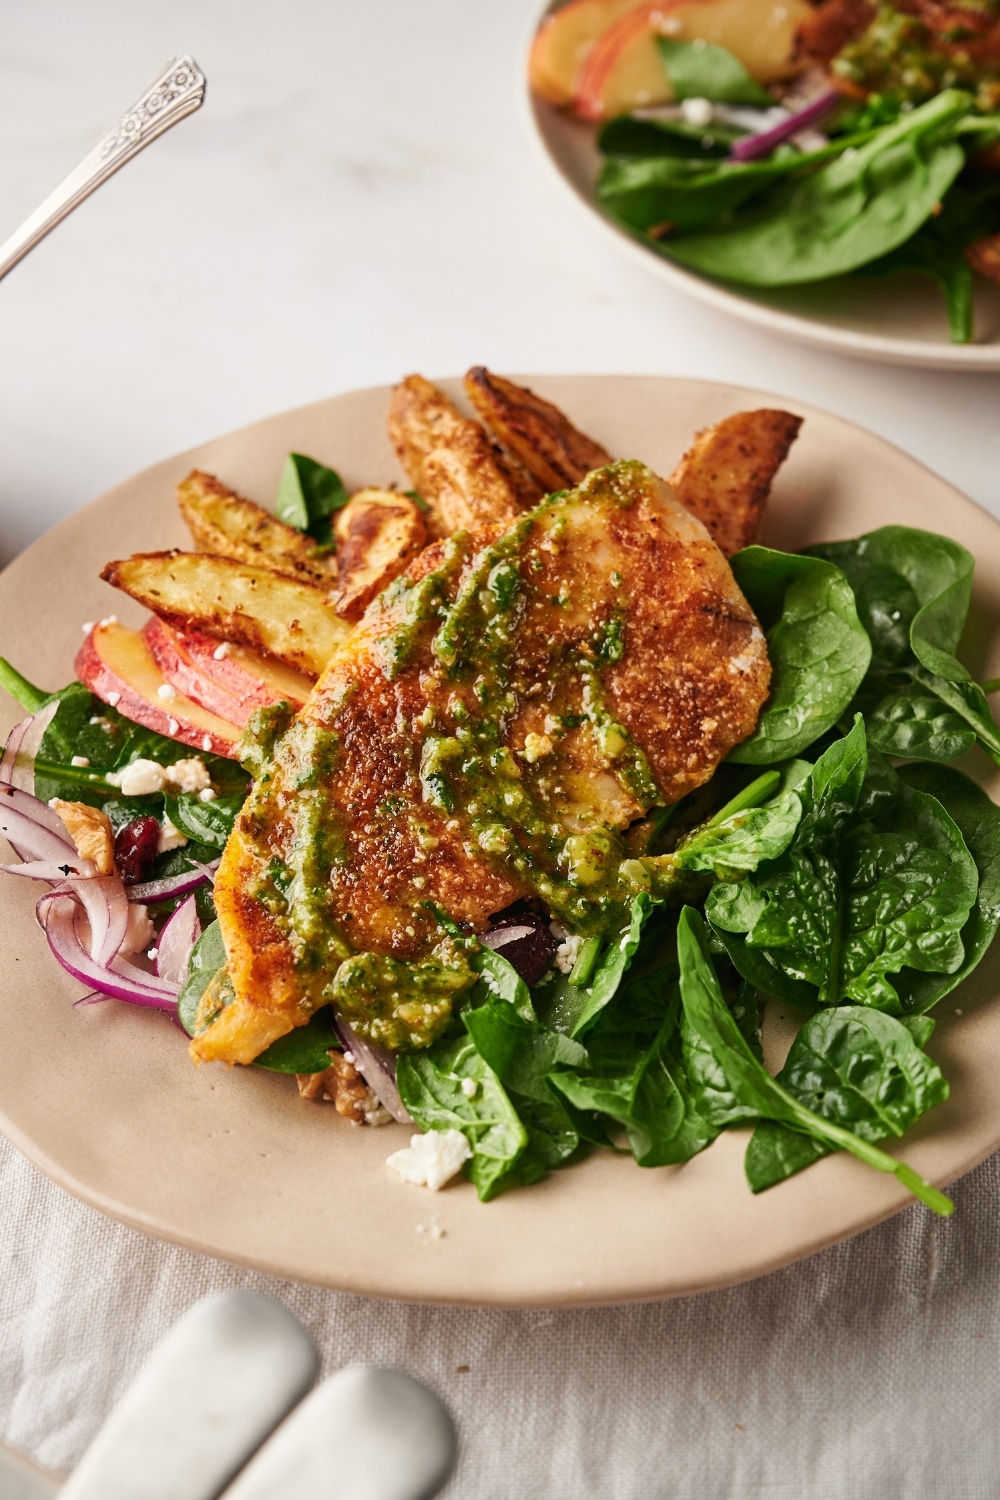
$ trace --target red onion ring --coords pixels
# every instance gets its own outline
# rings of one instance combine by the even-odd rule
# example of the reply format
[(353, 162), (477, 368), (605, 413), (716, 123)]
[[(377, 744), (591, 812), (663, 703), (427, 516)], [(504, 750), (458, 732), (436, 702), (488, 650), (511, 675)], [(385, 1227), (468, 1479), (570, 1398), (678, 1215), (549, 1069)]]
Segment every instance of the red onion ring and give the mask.
[(81, 902), (90, 927), (90, 958), (106, 969), (116, 957), (125, 939), (129, 921), (129, 907), (123, 884), (117, 875), (101, 877), (97, 876), (66, 882)]
[(157, 942), (157, 978), (179, 988), (185, 978), (190, 954), (201, 933), (201, 923), (197, 913), (195, 898), (190, 895), (171, 915), (161, 930)]
[(770, 154), (773, 149), (791, 136), (812, 125), (827, 114), (844, 97), (835, 89), (827, 89), (819, 96), (789, 115), (786, 119), (766, 130), (742, 137), (733, 143), (728, 159), (741, 162), (757, 160)]
[(77, 928), (77, 916), (80, 911), (76, 896), (63, 891), (52, 891), (40, 897), (36, 911), (54, 956), (65, 970), (82, 983), (104, 995), (141, 1006), (176, 1013), (177, 990), (122, 959), (115, 959), (108, 968), (103, 967), (90, 956), (82, 945)]
[(186, 895), (203, 885), (212, 881), (218, 860), (212, 865), (193, 864), (191, 869), (172, 876), (127, 887), (127, 897), (130, 902), (152, 903)]
[(382, 1105), (397, 1123), (412, 1124), (412, 1119), (403, 1103), (395, 1082), (395, 1063), (391, 1055), (373, 1047), (356, 1034), (347, 1022), (334, 1012), (333, 1028), (344, 1049), (352, 1054), (355, 1065)]
[(0, 783), (6, 783), (30, 794), (34, 794), (34, 762), (39, 750), (44, 734), (58, 710), (60, 704), (57, 700), (15, 725), (8, 737), (3, 757), (0, 761)]

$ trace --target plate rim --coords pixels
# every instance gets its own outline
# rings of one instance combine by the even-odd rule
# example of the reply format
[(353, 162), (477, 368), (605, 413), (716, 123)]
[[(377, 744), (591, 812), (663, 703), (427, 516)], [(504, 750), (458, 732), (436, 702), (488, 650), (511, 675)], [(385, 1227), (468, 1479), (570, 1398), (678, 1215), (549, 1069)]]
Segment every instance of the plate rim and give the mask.
[(734, 316), (763, 330), (837, 355), (914, 368), (973, 374), (993, 374), (1000, 371), (1000, 339), (987, 344), (958, 345), (921, 340), (906, 341), (886, 336), (847, 331), (797, 314), (773, 309), (658, 255), (612, 220), (563, 168), (549, 142), (545, 120), (562, 118), (557, 108), (536, 97), (530, 86), (528, 64), (531, 44), (542, 20), (570, 0), (550, 0), (534, 15), (524, 33), (517, 86), (517, 103), (523, 131), (544, 174), (554, 181), (578, 214), (632, 261), (676, 289), (721, 312)]
[[(547, 1290), (509, 1295), (485, 1292), (453, 1293), (387, 1287), (383, 1277), (368, 1282), (363, 1274), (347, 1282), (341, 1276), (303, 1275), (301, 1268), (216, 1243), (208, 1233), (167, 1227), (154, 1215), (120, 1202), (76, 1177), (9, 1118), (0, 1103), (0, 1127), (17, 1148), (57, 1184), (106, 1215), (155, 1238), (272, 1275), (289, 1277), (364, 1295), (429, 1304), (512, 1307), (591, 1306), (666, 1299), (742, 1283), (786, 1266), (864, 1231), (913, 1204), (907, 1192), (890, 1190), (877, 1205), (855, 1216), (848, 1226), (820, 1232), (725, 1276), (664, 1288), (646, 1284), (600, 1291), (583, 1286), (561, 1288), (558, 1296)], [(748, 397), (792, 401), (798, 410), (865, 437), (981, 515), (993, 527), (1000, 527), (996, 517), (916, 458), (859, 423), (798, 400), (746, 386), (681, 376), (577, 374), (569, 376), (528, 376), (527, 380), (566, 380), (573, 382), (682, 388), (722, 394), (733, 402)], [(59, 523), (14, 560), (4, 573), (14, 578), (33, 563), (32, 554), (64, 529), (78, 525), (82, 515), (168, 466), (177, 465), (220, 441), (237, 440), (262, 426), (314, 410), (318, 412), (344, 399), (387, 394), (388, 385), (372, 385), (273, 414), (153, 464), (120, 482)], [(997, 1136), (934, 1179), (942, 1183), (953, 1181), (991, 1154), (1000, 1142), (1000, 1123)], [(424, 1210), (432, 1213), (436, 1203), (424, 1201)], [(737, 1144), (737, 1133), (729, 1133), (734, 1150)], [(476, 1205), (478, 1212), (490, 1213), (490, 1208)]]

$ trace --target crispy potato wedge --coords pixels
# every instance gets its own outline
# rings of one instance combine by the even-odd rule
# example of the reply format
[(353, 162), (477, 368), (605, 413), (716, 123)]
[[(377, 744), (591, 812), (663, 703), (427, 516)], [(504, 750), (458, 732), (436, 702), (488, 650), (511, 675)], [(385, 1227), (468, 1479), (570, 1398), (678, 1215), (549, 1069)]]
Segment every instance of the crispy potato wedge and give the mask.
[(668, 480), (681, 503), (701, 521), (726, 557), (756, 541), (773, 478), (784, 460), (802, 424), (802, 419), (786, 411), (764, 409), (734, 414), (700, 433)]
[(389, 437), (412, 485), (430, 507), (429, 528), (433, 537), (447, 536), (455, 531), (509, 523), (521, 511), (541, 499), (541, 490), (530, 476), (506, 461), (494, 447), (480, 424), (463, 416), (446, 396), (423, 377), (412, 374), (395, 387), (391, 398), (388, 425)]
[(313, 540), (280, 521), (264, 508), (232, 491), (212, 475), (195, 469), (177, 488), (178, 505), (198, 550), (271, 569), (305, 581), (330, 586), (332, 571), (316, 554)]
[(577, 486), (589, 471), (609, 465), (613, 460), (607, 450), (574, 427), (560, 409), (527, 389), (478, 366), (470, 369), (464, 378), (466, 391), (476, 413), (499, 441), (539, 483), (546, 493)]
[(306, 674), (318, 678), (332, 654), (350, 636), (351, 626), (338, 615), (324, 590), (262, 567), (207, 554), (170, 551), (142, 554), (106, 564), (100, 576), (179, 629), (197, 628), (219, 639), (242, 643), (267, 653)]
[(337, 612), (346, 619), (357, 620), (377, 594), (405, 569), (427, 542), (427, 528), (421, 511), (412, 499), (395, 491), (372, 488), (358, 491), (337, 515), (334, 529), (337, 546), (338, 586), (333, 598)]

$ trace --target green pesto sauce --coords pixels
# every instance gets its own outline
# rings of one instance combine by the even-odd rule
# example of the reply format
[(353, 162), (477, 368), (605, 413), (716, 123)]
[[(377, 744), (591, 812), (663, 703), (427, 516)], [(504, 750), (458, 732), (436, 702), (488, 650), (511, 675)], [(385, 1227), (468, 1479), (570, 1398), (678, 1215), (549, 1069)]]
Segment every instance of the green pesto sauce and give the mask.
[(373, 1044), (392, 1050), (417, 1050), (428, 1047), (450, 1024), (455, 999), (474, 984), (478, 976), (470, 967), (460, 944), (445, 936), (425, 959), (406, 963), (371, 952), (356, 954), (341, 964), (326, 992), (328, 999), (353, 1028)]
[[(948, 44), (947, 49), (935, 45), (935, 33), (918, 18), (883, 3), (864, 34), (846, 46), (830, 64), (833, 74), (864, 90), (911, 104), (923, 103), (948, 86), (969, 89), (976, 97), (977, 106), (987, 114), (1000, 108), (1000, 73), (962, 49), (962, 41), (974, 39), (975, 32), (955, 29), (941, 34), (940, 41)], [(996, 0), (967, 0), (963, 7), (992, 15), (1000, 14)]]

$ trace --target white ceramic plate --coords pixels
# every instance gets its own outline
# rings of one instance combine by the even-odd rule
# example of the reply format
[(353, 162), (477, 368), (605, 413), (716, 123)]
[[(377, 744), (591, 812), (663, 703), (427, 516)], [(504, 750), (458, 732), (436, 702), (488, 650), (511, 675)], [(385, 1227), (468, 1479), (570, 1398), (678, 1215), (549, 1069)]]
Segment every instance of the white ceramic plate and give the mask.
[[(664, 281), (710, 305), (762, 327), (804, 343), (867, 359), (929, 368), (989, 372), (1000, 371), (1000, 285), (976, 278), (975, 343), (961, 347), (950, 343), (942, 293), (926, 278), (908, 274), (882, 279), (843, 278), (827, 283), (775, 291), (732, 287), (699, 275), (673, 262), (629, 234), (603, 211), (596, 199), (595, 184), (602, 159), (595, 145), (596, 129), (534, 97), (528, 85), (527, 54), (525, 50), (519, 82), (526, 127), (544, 163), (586, 218), (624, 253)], [(550, 4), (540, 14), (537, 22), (560, 5)]]
[[(359, 1130), (326, 1105), (302, 1103), (292, 1080), (254, 1069), (192, 1066), (182, 1037), (166, 1017), (113, 1002), (73, 1011), (82, 989), (57, 968), (32, 917), (37, 892), (27, 880), (0, 877), (0, 1127), (42, 1170), (93, 1206), (154, 1235), (280, 1275), (373, 1295), (431, 1301), (516, 1305), (588, 1303), (678, 1295), (752, 1278), (863, 1229), (912, 1202), (899, 1184), (846, 1157), (832, 1157), (756, 1198), (742, 1176), (746, 1132), (728, 1132), (685, 1167), (647, 1170), (607, 1151), (484, 1206), (464, 1181), (436, 1194), (403, 1183), (383, 1165), (408, 1136), (402, 1127)], [(385, 433), (388, 389), (354, 392), (266, 420), (140, 473), (55, 528), (0, 574), (0, 652), (32, 679), (52, 689), (70, 680), (82, 622), (116, 610), (126, 623), (140, 623), (143, 612), (97, 579), (103, 562), (138, 551), (189, 544), (173, 500), (175, 484), (195, 465), (263, 503), (274, 497), (285, 454), (298, 450), (335, 465), (351, 488), (403, 479)], [(949, 531), (980, 560), (970, 663), (979, 676), (1000, 676), (1000, 525), (900, 451), (859, 428), (795, 402), (806, 422), (775, 487), (764, 539), (790, 549), (896, 522)], [(1000, 1144), (1000, 960), (997, 953), (944, 1005), (932, 1047), (953, 1086), (952, 1100), (925, 1119), (896, 1150), (935, 1183), (959, 1176)], [(533, 378), (530, 383), (615, 454), (643, 459), (662, 474), (670, 472), (696, 431), (732, 412), (775, 402), (758, 392), (684, 379), (603, 377)], [(21, 715), (8, 699), (0, 707), (0, 733)], [(781, 1009), (769, 1016), (771, 1042), (780, 1045)], [(1000, 774), (994, 773), (991, 793), (1000, 801)]]

